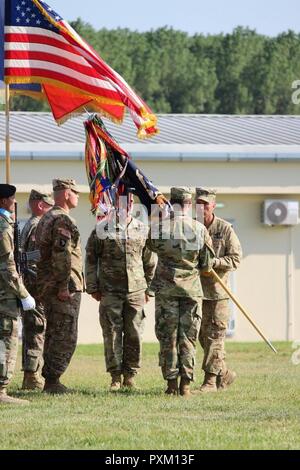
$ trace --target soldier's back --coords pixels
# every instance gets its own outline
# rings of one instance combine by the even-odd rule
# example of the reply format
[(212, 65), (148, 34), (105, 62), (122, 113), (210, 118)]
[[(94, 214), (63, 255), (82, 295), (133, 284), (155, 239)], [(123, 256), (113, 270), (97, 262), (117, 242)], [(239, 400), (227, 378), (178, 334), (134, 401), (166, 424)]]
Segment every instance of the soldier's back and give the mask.
[(147, 239), (148, 229), (146, 226), (136, 219), (132, 218), (128, 225), (122, 228), (119, 224), (115, 225), (110, 225), (105, 221), (100, 222), (97, 226), (97, 230), (93, 231), (87, 245), (87, 284), (89, 284), (89, 277), (94, 278), (94, 255), (97, 254), (97, 258), (98, 268), (101, 272), (99, 283), (100, 290), (104, 292), (112, 292), (125, 294), (129, 292), (136, 292), (147, 288), (145, 277), (143, 255)]
[(202, 292), (199, 274), (199, 254), (204, 246), (205, 240), (205, 227), (199, 222), (185, 215), (175, 216), (170, 221), (170, 228), (167, 222), (159, 234), (159, 238), (149, 240), (150, 248), (158, 254), (158, 263), (153, 286), (155, 290), (172, 296), (181, 296), (185, 297), (190, 295), (201, 296)]

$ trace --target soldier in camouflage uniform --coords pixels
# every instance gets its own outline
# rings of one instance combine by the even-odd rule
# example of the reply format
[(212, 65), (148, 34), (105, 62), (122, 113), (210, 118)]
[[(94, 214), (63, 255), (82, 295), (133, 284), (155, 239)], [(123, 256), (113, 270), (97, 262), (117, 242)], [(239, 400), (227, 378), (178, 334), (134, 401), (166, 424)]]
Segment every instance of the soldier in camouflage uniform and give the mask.
[[(120, 390), (121, 384), (125, 387), (134, 388), (135, 384), (134, 378), (137, 373), (137, 369), (141, 367), (142, 334), (145, 315), (144, 310), (144, 304), (148, 301), (151, 294), (148, 289), (153, 278), (156, 262), (156, 256), (147, 249), (146, 244), (148, 233), (147, 227), (130, 215), (130, 203), (128, 203), (127, 214), (121, 219), (118, 213), (113, 213), (110, 220), (105, 219), (98, 223), (96, 228), (89, 237), (86, 248), (86, 278), (87, 292), (100, 303), (99, 316), (103, 334), (106, 368), (111, 375), (111, 391)], [(123, 385), (121, 380), (123, 374)]]
[[(30, 390), (43, 390), (44, 382), (40, 374), (43, 363), (43, 351), (46, 323), (43, 306), (41, 302), (37, 302), (36, 311), (30, 311), (22, 316), (23, 329), (22, 332), (22, 368), (24, 372), (24, 376), (22, 388)], [(37, 226), (42, 216), (50, 210), (54, 203), (50, 195), (42, 193), (33, 189), (30, 194), (29, 199), (29, 205), (32, 215), (23, 228), (20, 241), (22, 252), (26, 253), (36, 251), (35, 235)], [(34, 298), (37, 298), (36, 281), (36, 261), (28, 261), (28, 270), (24, 272), (23, 276), (25, 285), (27, 289)]]
[(20, 313), (19, 303), (21, 304), (25, 313), (29, 310), (35, 308), (35, 302), (23, 284), (21, 279), (18, 274), (14, 258), (14, 214), (15, 197), (16, 187), (1, 183), (0, 188), (0, 403), (11, 404), (23, 404), (28, 402), (14, 398), (7, 395), (7, 388), (13, 375), (17, 355), (18, 337), (18, 317)]
[[(226, 331), (230, 315), (228, 295), (213, 277), (201, 275), (201, 280), (204, 293), (202, 324), (199, 337), (200, 343), (204, 351), (204, 355), (202, 367), (205, 372), (205, 378), (200, 390), (202, 392), (211, 392), (228, 387), (234, 380), (236, 376), (235, 372), (228, 369), (225, 362), (225, 343)], [(227, 286), (230, 272), (237, 269), (240, 263), (242, 255), (241, 246), (237, 236), (229, 222), (215, 216), (214, 212), (216, 205), (216, 192), (214, 189), (196, 188), (196, 195), (197, 213), (203, 216), (205, 225), (211, 238), (216, 257), (214, 263), (213, 268), (222, 279)]]
[(178, 377), (181, 377), (179, 389), (181, 395), (188, 397), (190, 393), (190, 382), (194, 380), (194, 371), (196, 344), (200, 328), (202, 312), (202, 292), (199, 271), (210, 271), (214, 257), (207, 231), (203, 225), (186, 214), (192, 208), (192, 193), (189, 187), (171, 188), (171, 201), (174, 211), (170, 221), (163, 221), (157, 226), (151, 225), (151, 234), (146, 245), (158, 255), (158, 264), (152, 287), (156, 293), (155, 331), (160, 344), (159, 364), (161, 368), (164, 379), (168, 381), (167, 394), (178, 395)]
[(47, 322), (44, 349), (44, 363), (42, 374), (45, 379), (44, 391), (48, 393), (64, 393), (69, 391), (59, 380), (69, 365), (77, 343), (78, 320), (81, 298), (81, 293), (83, 289), (82, 258), (79, 232), (75, 220), (70, 217), (69, 211), (78, 205), (78, 189), (74, 180), (64, 179), (53, 180), (54, 199), (55, 203), (54, 207), (43, 216), (38, 225), (36, 232), (36, 248), (40, 250), (40, 260), (37, 266), (37, 286), (39, 297), (45, 308), (45, 313)]

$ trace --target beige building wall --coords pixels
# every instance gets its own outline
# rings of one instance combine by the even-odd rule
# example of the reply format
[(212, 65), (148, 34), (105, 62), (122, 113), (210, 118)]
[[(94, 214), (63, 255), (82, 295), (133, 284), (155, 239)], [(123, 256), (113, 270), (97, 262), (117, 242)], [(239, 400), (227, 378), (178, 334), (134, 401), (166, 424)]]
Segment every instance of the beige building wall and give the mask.
[[(242, 244), (244, 257), (241, 267), (234, 275), (235, 292), (242, 304), (249, 309), (254, 319), (271, 340), (300, 339), (300, 317), (299, 313), (300, 297), (300, 226), (284, 227), (267, 227), (260, 222), (261, 205), (264, 199), (283, 199), (300, 200), (299, 163), (251, 162), (231, 162), (169, 161), (141, 161), (135, 162), (156, 184), (166, 191), (171, 185), (200, 185), (217, 187), (219, 191), (218, 202), (224, 206), (217, 210), (217, 215), (234, 221), (235, 227)], [(26, 201), (31, 187), (51, 189), (49, 184), (54, 177), (74, 177), (86, 192), (81, 195), (79, 206), (73, 213), (78, 223), (82, 236), (83, 248), (95, 222), (89, 208), (84, 162), (55, 160), (49, 161), (20, 161), (12, 161), (12, 181), (18, 186), (19, 218), (27, 218)], [(79, 326), (79, 343), (92, 343), (102, 341), (101, 332), (98, 320), (97, 303), (84, 293)], [(240, 313), (236, 311), (236, 328), (233, 340), (250, 341), (259, 339), (257, 334)], [(147, 308), (147, 318), (144, 336), (145, 341), (155, 341), (154, 326), (154, 307), (152, 302)], [(0, 164), (1, 176), (6, 171), (3, 160)]]

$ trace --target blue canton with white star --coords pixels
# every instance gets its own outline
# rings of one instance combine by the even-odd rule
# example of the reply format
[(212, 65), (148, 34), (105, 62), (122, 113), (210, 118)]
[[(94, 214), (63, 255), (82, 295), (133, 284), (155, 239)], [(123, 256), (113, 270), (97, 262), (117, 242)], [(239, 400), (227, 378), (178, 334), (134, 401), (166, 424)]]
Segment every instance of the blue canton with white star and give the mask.
[[(8, 8), (6, 5), (5, 20), (5, 25), (10, 26), (30, 27), (34, 27), (46, 29), (52, 31), (58, 32), (59, 30), (51, 23), (47, 19), (32, 1), (33, 0), (12, 0)], [(40, 1), (41, 6), (45, 9), (48, 14), (53, 20), (57, 22), (63, 19), (49, 6), (44, 2)]]

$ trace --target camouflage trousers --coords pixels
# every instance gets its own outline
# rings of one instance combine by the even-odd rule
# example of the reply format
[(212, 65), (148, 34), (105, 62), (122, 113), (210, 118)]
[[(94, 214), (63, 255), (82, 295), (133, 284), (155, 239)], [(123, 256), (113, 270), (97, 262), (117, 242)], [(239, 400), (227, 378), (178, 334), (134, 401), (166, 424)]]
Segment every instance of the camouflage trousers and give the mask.
[(225, 362), (225, 343), (226, 331), (230, 315), (229, 305), (228, 300), (204, 300), (203, 302), (202, 321), (199, 339), (201, 345), (204, 351), (204, 356), (202, 365), (202, 369), (206, 372), (218, 375), (222, 375), (227, 369)]
[(18, 320), (14, 318), (4, 315), (0, 312), (0, 386), (7, 386), (11, 380), (14, 372), (16, 362), (18, 346)]
[(124, 294), (118, 294), (104, 293), (101, 301), (99, 311), (100, 324), (102, 329), (104, 344), (105, 360), (107, 372), (114, 373), (114, 372), (127, 373), (134, 375), (137, 373), (137, 369), (141, 367), (142, 341), (142, 336), (145, 316), (144, 312), (145, 294), (144, 290), (139, 292)]
[(43, 363), (43, 353), (45, 337), (46, 323), (46, 319), (43, 306), (41, 303), (37, 303), (36, 308), (37, 312), (31, 311), (22, 312), (22, 323), (23, 327), (22, 332), (22, 369), (27, 372), (36, 372), (42, 369)]
[(155, 332), (160, 344), (159, 363), (165, 380), (176, 379), (179, 375), (194, 381), (194, 369), (195, 363), (196, 345), (201, 323), (202, 297), (170, 297), (159, 295), (156, 296), (155, 319)]
[(65, 371), (70, 363), (72, 357), (76, 348), (78, 332), (78, 321), (81, 299), (81, 293), (76, 291), (73, 295), (71, 300), (64, 302), (59, 301), (57, 297), (53, 297), (43, 300), (45, 307), (46, 323), (47, 323), (45, 336), (44, 353), (44, 365), (42, 371), (43, 377), (48, 380), (58, 379)]

